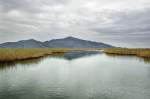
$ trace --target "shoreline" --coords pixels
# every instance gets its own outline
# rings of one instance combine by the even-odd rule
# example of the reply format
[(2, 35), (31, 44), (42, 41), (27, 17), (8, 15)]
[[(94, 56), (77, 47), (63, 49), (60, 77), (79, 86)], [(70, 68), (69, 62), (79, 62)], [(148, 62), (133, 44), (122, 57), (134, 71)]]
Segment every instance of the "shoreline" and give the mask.
[(38, 58), (48, 56), (53, 56), (63, 54), (70, 51), (95, 51), (102, 52), (106, 54), (121, 55), (131, 55), (140, 57), (145, 58), (150, 58), (150, 49), (136, 49), (120, 48), (97, 48), (93, 49), (87, 48), (69, 48), (71, 49), (67, 48), (11, 48), (13, 49), (9, 48), (0, 48), (0, 63), (5, 62), (10, 62), (22, 60), (26, 60)]
[(132, 55), (145, 58), (150, 58), (150, 49), (146, 49), (138, 48), (140, 49), (135, 49), (131, 48), (133, 49), (129, 48), (107, 48), (109, 49), (104, 49), (103, 52), (107, 54), (121, 55)]
[(0, 63), (5, 62), (11, 62), (21, 60), (25, 60), (37, 58), (48, 56), (52, 56), (63, 54), (70, 51), (93, 51), (96, 49), (88, 48), (0, 48)]
[(62, 54), (68, 51), (68, 49), (37, 49), (39, 48), (35, 49), (36, 48), (32, 49), (24, 49), (20, 48), (22, 49), (0, 49), (0, 60), (1, 64), (3, 62), (11, 62), (21, 60), (26, 60), (38, 58), (52, 55), (53, 57), (53, 55)]

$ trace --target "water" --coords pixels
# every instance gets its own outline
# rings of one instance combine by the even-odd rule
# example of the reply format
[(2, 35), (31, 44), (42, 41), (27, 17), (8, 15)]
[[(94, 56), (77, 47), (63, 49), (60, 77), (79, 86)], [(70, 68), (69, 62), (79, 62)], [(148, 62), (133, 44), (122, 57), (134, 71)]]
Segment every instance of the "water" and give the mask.
[[(115, 56), (107, 55), (100, 53), (101, 54), (96, 53), (92, 54), (76, 53), (69, 53), (62, 57), (48, 57), (41, 59), (13, 62), (15, 63), (1, 63), (0, 74), (0, 99), (150, 99), (150, 63), (146, 58), (144, 62), (144, 60), (140, 58), (131, 56)], [(74, 56), (77, 55), (77, 57)]]

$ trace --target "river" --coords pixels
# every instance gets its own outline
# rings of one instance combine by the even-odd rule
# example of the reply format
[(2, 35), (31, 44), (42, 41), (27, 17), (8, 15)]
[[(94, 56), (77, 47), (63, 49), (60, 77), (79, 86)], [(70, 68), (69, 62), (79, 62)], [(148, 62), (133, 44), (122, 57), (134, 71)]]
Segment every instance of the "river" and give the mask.
[(71, 52), (61, 56), (51, 56), (43, 58), (30, 60), (19, 61), (11, 63), (0, 63), (0, 99), (150, 99), (150, 63), (148, 59), (144, 59), (133, 56), (120, 56), (108, 55), (101, 53), (92, 52), (92, 54), (89, 52)]

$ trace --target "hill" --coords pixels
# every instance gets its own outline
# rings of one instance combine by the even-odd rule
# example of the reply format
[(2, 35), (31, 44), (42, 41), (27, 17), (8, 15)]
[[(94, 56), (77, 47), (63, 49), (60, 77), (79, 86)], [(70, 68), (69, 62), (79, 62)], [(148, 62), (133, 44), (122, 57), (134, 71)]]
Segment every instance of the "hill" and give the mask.
[(16, 42), (8, 42), (0, 44), (0, 48), (111, 48), (114, 46), (100, 42), (96, 42), (92, 41), (84, 40), (72, 37), (67, 37), (65, 38), (59, 39), (55, 39), (48, 41), (42, 42), (32, 39), (27, 40), (23, 40)]

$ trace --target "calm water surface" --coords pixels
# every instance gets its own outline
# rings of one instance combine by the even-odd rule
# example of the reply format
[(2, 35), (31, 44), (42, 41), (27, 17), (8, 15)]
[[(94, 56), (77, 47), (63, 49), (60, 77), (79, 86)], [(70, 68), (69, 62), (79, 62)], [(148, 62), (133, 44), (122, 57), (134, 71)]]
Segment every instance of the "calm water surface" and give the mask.
[[(93, 55), (89, 55), (82, 56), (81, 53), (75, 54), (69, 53), (62, 57), (49, 57), (41, 59), (24, 61), (12, 63), (1, 63), (0, 74), (0, 99), (150, 99), (150, 63), (145, 60), (135, 57), (131, 56), (113, 56), (102, 54), (98, 54), (94, 53)], [(74, 56), (77, 55), (77, 57)]]

